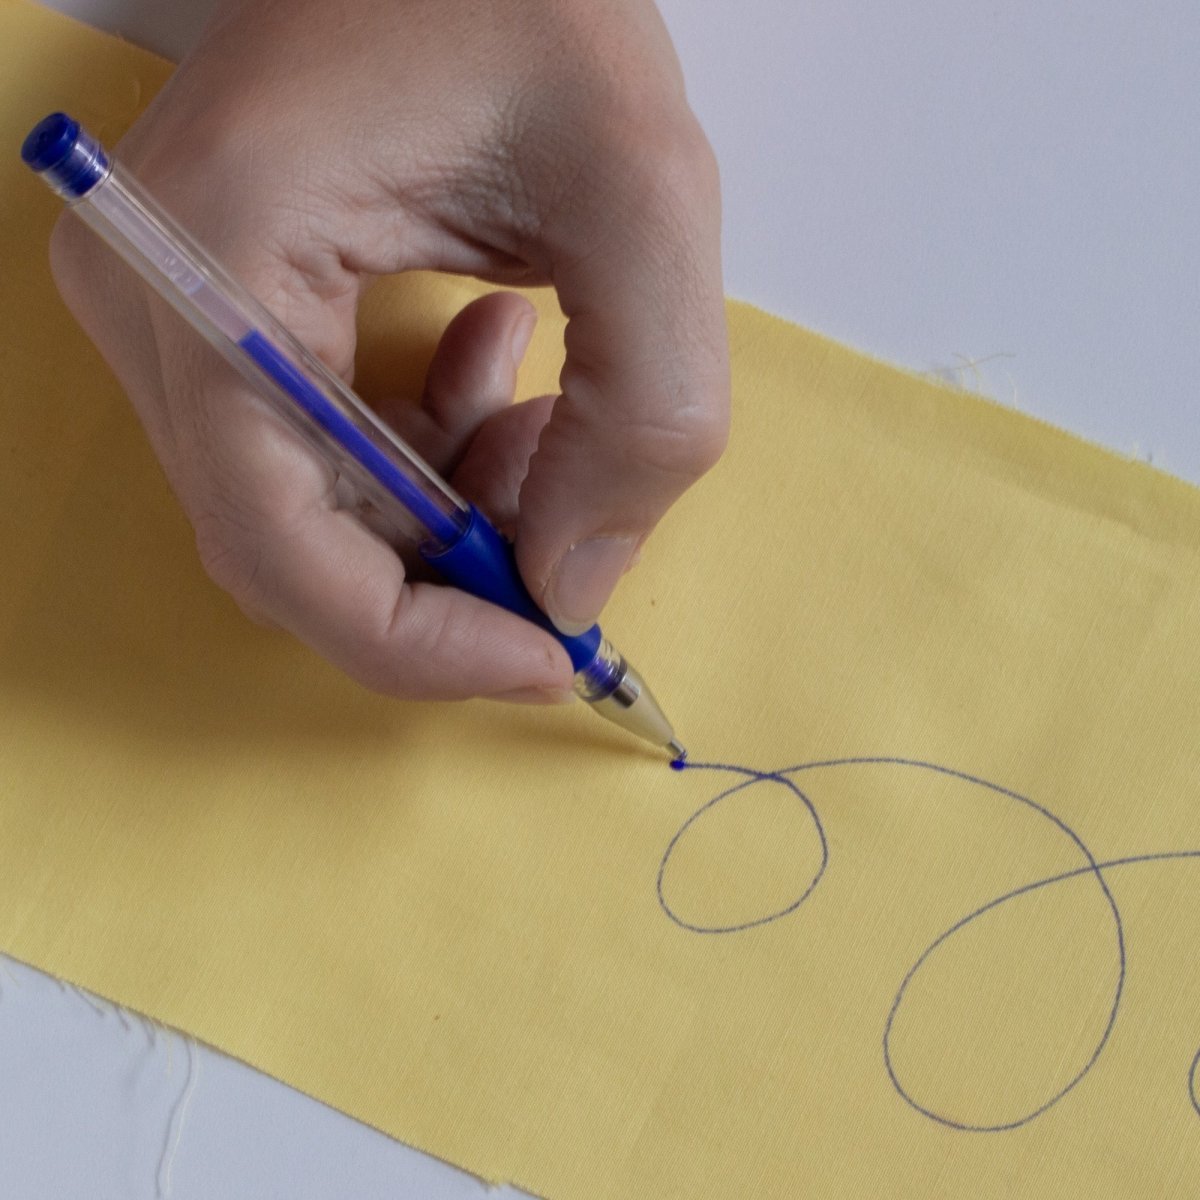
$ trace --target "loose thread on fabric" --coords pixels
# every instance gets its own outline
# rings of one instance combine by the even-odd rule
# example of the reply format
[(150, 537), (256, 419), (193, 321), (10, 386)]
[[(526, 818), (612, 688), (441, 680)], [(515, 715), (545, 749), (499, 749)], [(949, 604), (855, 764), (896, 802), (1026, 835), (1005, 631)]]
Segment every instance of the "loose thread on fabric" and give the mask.
[[(167, 1129), (157, 1175), (157, 1190), (158, 1200), (170, 1200), (172, 1188), (172, 1171), (182, 1136), (188, 1109), (197, 1084), (200, 1070), (200, 1056), (194, 1039), (184, 1036), (187, 1059), (187, 1072), (183, 1089), (172, 1112)], [(168, 1036), (167, 1041), (170, 1046), (172, 1039)]]

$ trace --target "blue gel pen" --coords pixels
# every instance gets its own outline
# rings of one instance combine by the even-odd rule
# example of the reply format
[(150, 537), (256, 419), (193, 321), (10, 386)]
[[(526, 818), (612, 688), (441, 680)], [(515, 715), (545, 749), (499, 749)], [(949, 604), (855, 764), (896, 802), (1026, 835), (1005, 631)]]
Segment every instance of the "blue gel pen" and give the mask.
[(565, 647), (575, 670), (575, 691), (603, 716), (681, 759), (686, 753), (648, 687), (595, 626), (579, 636), (562, 635), (535, 603), (520, 578), (511, 546), (479, 510), (465, 501), (352, 391), (309, 352), (191, 239), (79, 124), (61, 112), (46, 117), (30, 132), (22, 147), (22, 159), (243, 375), (283, 418), (334, 466), (355, 491), (398, 531), (416, 540), (420, 555), (452, 585), (516, 613), (553, 635)]

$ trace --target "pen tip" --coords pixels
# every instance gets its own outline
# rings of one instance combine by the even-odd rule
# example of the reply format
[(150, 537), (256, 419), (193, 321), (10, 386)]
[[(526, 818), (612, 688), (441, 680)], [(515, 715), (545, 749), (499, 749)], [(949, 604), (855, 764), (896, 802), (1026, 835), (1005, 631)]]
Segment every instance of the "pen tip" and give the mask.
[(671, 766), (678, 770), (682, 770), (687, 758), (687, 749), (677, 740), (673, 739), (668, 744), (668, 748), (671, 752), (673, 756)]

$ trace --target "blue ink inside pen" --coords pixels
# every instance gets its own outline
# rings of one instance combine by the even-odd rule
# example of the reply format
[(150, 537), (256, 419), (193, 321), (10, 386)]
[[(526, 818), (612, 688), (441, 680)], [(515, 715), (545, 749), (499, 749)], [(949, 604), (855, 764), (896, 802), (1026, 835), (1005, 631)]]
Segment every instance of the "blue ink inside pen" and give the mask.
[(417, 487), (368, 436), (336, 408), (310, 380), (261, 332), (253, 329), (237, 343), (263, 372), (280, 388), (353, 459), (366, 469), (398, 499), (430, 532), (432, 540), (440, 545), (451, 544), (462, 533), (458, 522), (448, 516)]

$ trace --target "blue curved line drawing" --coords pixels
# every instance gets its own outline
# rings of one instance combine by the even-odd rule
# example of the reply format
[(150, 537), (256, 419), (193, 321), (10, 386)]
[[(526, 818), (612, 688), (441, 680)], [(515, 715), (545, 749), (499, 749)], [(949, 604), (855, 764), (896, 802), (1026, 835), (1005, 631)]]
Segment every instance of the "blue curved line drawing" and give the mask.
[[(1200, 859), (1200, 849), (1148, 853), (1098, 861), (1080, 835), (1050, 809), (1024, 795), (980, 777), (933, 762), (894, 756), (862, 756), (807, 762), (772, 771), (760, 771), (735, 764), (683, 761), (671, 764), (678, 771), (706, 770), (730, 773), (745, 777), (695, 810), (672, 837), (660, 861), (656, 887), (660, 907), (675, 924), (692, 933), (710, 935), (734, 934), (778, 920), (796, 912), (817, 888), (829, 862), (829, 843), (815, 804), (789, 777), (818, 770), (867, 765), (901, 767), (941, 774), (996, 794), (1026, 807), (1058, 830), (1076, 849), (1084, 861), (1079, 867), (1020, 885), (984, 903), (955, 922), (931, 941), (904, 975), (889, 1007), (881, 1042), (885, 1067), (894, 1091), (914, 1110), (938, 1124), (965, 1132), (996, 1133), (1014, 1130), (1038, 1118), (1065, 1098), (1093, 1069), (1110, 1041), (1117, 1019), (1124, 991), (1127, 964), (1125, 930), (1119, 906), (1107, 883), (1105, 871), (1154, 862)], [(1084, 875), (1093, 877), (1111, 917), (1117, 970), (1111, 1003), (1102, 1032), (1083, 1067), (1056, 1092), (1029, 1111), (1013, 1119), (995, 1124), (970, 1123), (924, 1105), (907, 1089), (896, 1068), (892, 1053), (893, 1028), (910, 986), (935, 951), (982, 916), (1019, 897)], [(664, 892), (664, 875), (680, 840), (695, 821), (714, 806), (759, 783), (774, 783), (788, 788), (806, 810), (820, 842), (820, 863), (811, 880), (805, 880), (796, 899), (778, 910), (737, 924), (707, 926), (689, 922), (672, 910)], [(1191, 1106), (1200, 1114), (1197, 1077), (1200, 1072), (1200, 1049), (1187, 1074)]]
[[(656, 886), (660, 905), (670, 918), (683, 928), (696, 933), (734, 933), (777, 920), (793, 912), (800, 907), (820, 882), (828, 863), (829, 853), (828, 844), (822, 823), (811, 801), (792, 781), (786, 778), (786, 772), (758, 772), (738, 767), (722, 767), (721, 769), (749, 777), (717, 795), (695, 811), (673, 836), (660, 862)], [(672, 910), (664, 893), (664, 879), (667, 868), (678, 843), (693, 823), (718, 804), (742, 790), (763, 782), (774, 782), (786, 788), (805, 806), (819, 839), (821, 851), (819, 867), (795, 900), (776, 912), (745, 922), (722, 926), (703, 926), (690, 923)], [(674, 769), (708, 769), (712, 764), (695, 764), (684, 761)]]

